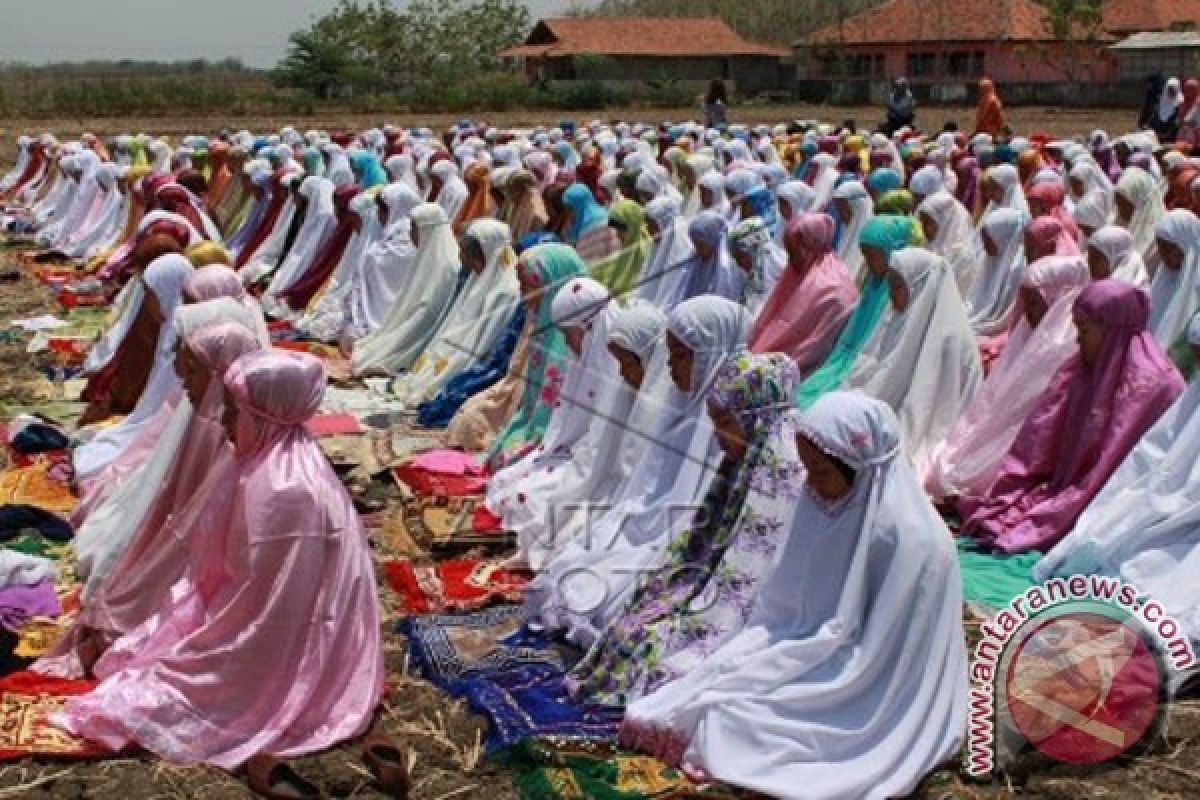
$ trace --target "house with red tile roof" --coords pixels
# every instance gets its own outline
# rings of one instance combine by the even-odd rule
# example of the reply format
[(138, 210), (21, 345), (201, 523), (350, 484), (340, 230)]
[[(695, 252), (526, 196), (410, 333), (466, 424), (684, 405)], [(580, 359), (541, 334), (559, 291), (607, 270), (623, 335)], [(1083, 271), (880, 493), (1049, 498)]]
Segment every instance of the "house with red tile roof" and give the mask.
[(791, 50), (748, 41), (718, 18), (591, 17), (546, 18), (538, 22), (523, 44), (503, 50), (499, 55), (518, 64), (531, 80), (546, 81), (596, 80), (611, 83), (670, 81), (704, 84), (715, 78), (723, 79), (742, 95), (790, 87), (792, 70), (783, 65)]
[(1032, 0), (995, 0), (991, 2), (961, 2), (957, 0), (888, 0), (877, 7), (820, 29), (795, 44), (800, 84), (835, 81), (841, 84), (875, 84), (873, 95), (894, 78), (903, 75), (922, 93), (943, 99), (966, 95), (968, 88), (984, 75), (1002, 85), (1029, 86), (1033, 85), (1090, 86), (1110, 84), (1117, 79), (1117, 59), (1109, 47), (1133, 33), (1175, 30), (1200, 22), (1200, 0), (1104, 0), (1100, 20), (1089, 34), (1058, 35), (1048, 23), (1045, 8)]

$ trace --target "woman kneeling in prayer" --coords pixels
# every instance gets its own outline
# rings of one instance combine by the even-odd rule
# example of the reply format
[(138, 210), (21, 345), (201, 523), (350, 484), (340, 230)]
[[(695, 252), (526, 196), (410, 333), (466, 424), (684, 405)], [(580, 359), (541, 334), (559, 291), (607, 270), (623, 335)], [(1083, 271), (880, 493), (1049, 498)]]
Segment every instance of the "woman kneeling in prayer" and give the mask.
[(621, 729), (621, 745), (654, 754), (700, 781), (717, 780), (777, 797), (889, 798), (909, 795), (926, 774), (958, 753), (965, 731), (968, 690), (959, 575), (952, 539), (902, 453), (898, 419), (885, 404), (857, 392), (832, 392), (792, 419), (791, 435), (805, 469), (804, 488), (788, 522), (789, 532), (744, 629), (689, 673), (630, 705)]
[(1080, 350), (1060, 368), (1027, 417), (989, 489), (980, 497), (962, 497), (958, 506), (965, 520), (964, 532), (996, 550), (1010, 553), (1046, 549), (1061, 540), (1130, 450), (1184, 390), (1183, 379), (1146, 328), (1150, 305), (1144, 292), (1121, 281), (1105, 280), (1091, 283), (1075, 301), (1075, 319)]
[(573, 693), (606, 705), (623, 705), (692, 670), (741, 629), (779, 547), (790, 533), (788, 521), (800, 490), (802, 469), (795, 450), (795, 435), (788, 412), (798, 379), (795, 364), (785, 354), (740, 354), (724, 363), (707, 393), (709, 412), (724, 458), (702, 504), (685, 530), (671, 541), (662, 557), (649, 569), (629, 603), (567, 679)]
[(52, 722), (117, 751), (134, 743), (172, 762), (235, 768), (258, 754), (287, 758), (315, 752), (364, 733), (384, 687), (376, 585), (367, 540), (351, 500), (304, 425), (318, 409), (326, 383), (320, 360), (301, 354), (267, 351), (243, 355), (229, 370), (224, 384), (232, 402), (225, 424), (235, 442), (237, 462), (233, 495), (214, 499), (199, 517), (209, 544), (190, 564), (186, 576), (171, 589), (171, 606), (113, 645), (128, 659), (90, 693), (71, 700)]
[[(1073, 531), (1034, 566), (1034, 577), (1039, 581), (1078, 574), (1100, 574), (1117, 576), (1159, 602), (1170, 616), (1178, 620), (1191, 641), (1200, 640), (1200, 594), (1194, 579), (1200, 548), (1200, 527), (1195, 524), (1200, 507), (1200, 460), (1196, 457), (1200, 438), (1200, 382), (1194, 382), (1126, 458), (1080, 518)], [(1200, 360), (1200, 314), (1193, 317), (1186, 335), (1190, 346)]]

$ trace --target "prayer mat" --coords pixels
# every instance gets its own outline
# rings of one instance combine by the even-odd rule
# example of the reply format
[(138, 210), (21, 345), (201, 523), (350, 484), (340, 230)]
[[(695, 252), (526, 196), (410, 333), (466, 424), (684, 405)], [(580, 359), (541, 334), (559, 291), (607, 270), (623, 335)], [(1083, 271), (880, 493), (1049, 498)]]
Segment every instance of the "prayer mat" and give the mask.
[(30, 505), (51, 512), (67, 513), (74, 509), (77, 502), (66, 483), (52, 477), (51, 471), (54, 465), (40, 454), (32, 465), (8, 470), (0, 473), (0, 504)]
[(362, 434), (364, 431), (357, 418), (350, 414), (317, 414), (305, 423), (306, 428), (313, 436), (320, 437), (353, 434)]
[(613, 752), (610, 748), (567, 745), (556, 747), (540, 740), (525, 740), (493, 758), (494, 762), (514, 771), (514, 785), (523, 800), (678, 800), (682, 798), (736, 798), (749, 796), (721, 786), (700, 787), (687, 778), (683, 773), (647, 755)]
[(98, 744), (74, 736), (50, 723), (49, 718), (60, 711), (70, 697), (87, 693), (97, 685), (97, 681), (57, 679), (22, 670), (0, 679), (0, 761), (11, 761), (31, 757), (76, 758), (96, 758), (109, 755), (109, 751)]
[(491, 727), (484, 743), (490, 753), (510, 747), (527, 738), (550, 739), (554, 741), (615, 743), (624, 709), (577, 702), (571, 698), (566, 688), (565, 671), (555, 666), (535, 664), (491, 671), (466, 677), (460, 682), (459, 693), (466, 699), (471, 710), (488, 718)]
[(491, 725), (485, 743), (489, 751), (501, 750), (529, 737), (557, 737), (571, 741), (614, 742), (623, 713), (621, 709), (575, 703), (569, 698), (564, 681), (567, 668), (576, 661), (579, 653), (523, 626), (523, 612), (520, 606), (503, 606), (462, 616), (415, 616), (401, 621), (397, 629), (408, 636), (410, 658), (426, 678), (454, 696), (466, 699), (471, 709), (487, 717)]
[(496, 563), (471, 559), (447, 560), (432, 564), (417, 565), (408, 559), (385, 562), (384, 567), (389, 585), (403, 600), (399, 610), (408, 614), (422, 614), (475, 611), (497, 603), (518, 604), (522, 602), (524, 589), (529, 581), (529, 574), (505, 569)]
[(1043, 555), (1035, 551), (1012, 555), (986, 553), (979, 549), (972, 540), (960, 537), (957, 541), (960, 570), (962, 581), (964, 602), (981, 605), (991, 609), (1001, 609), (1034, 585), (1032, 570)]
[(515, 533), (503, 530), (478, 497), (452, 498), (428, 497), (418, 497), (404, 504), (405, 521), (409, 531), (415, 534), (432, 549), (444, 551), (475, 548), (504, 549), (513, 547), (516, 542)]
[(552, 646), (543, 638), (523, 630), (524, 615), (521, 606), (509, 605), (463, 615), (435, 615), (411, 617), (399, 620), (397, 630), (407, 636), (412, 663), (428, 680), (451, 693), (460, 688), (460, 682), (467, 676), (504, 671), (530, 665), (547, 666), (564, 673), (567, 667), (566, 649)]

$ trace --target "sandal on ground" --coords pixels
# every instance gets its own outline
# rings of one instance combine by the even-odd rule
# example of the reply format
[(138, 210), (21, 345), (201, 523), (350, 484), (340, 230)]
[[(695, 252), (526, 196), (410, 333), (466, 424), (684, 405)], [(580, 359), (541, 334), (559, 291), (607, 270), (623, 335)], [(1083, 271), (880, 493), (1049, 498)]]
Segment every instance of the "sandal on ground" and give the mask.
[(306, 800), (324, 798), (323, 794), (319, 788), (302, 777), (285, 762), (269, 755), (258, 755), (246, 762), (246, 770), (249, 788), (256, 793), (270, 800)]
[(363, 743), (362, 756), (364, 762), (386, 794), (394, 798), (407, 798), (411, 784), (411, 780), (408, 770), (407, 754), (402, 752), (398, 744), (385, 734), (373, 734)]

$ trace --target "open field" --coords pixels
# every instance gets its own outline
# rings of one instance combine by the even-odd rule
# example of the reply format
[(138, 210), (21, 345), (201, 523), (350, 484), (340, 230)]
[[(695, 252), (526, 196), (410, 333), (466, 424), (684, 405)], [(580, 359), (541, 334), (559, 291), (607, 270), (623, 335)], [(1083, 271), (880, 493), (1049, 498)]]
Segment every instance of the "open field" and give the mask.
[[(158, 135), (177, 136), (193, 133), (211, 133), (223, 128), (259, 131), (277, 130), (287, 124), (302, 130), (311, 128), (359, 130), (386, 122), (407, 126), (445, 127), (461, 119), (463, 115), (390, 113), (368, 114), (328, 111), (309, 116), (165, 116), (118, 118), (91, 118), (83, 117), (35, 118), (8, 117), (0, 120), (0, 164), (12, 159), (15, 136), (32, 131), (51, 131), (61, 139), (69, 139), (87, 131), (103, 136), (142, 131)], [(1129, 109), (1098, 110), (1030, 107), (1010, 109), (1007, 119), (1014, 129), (1023, 133), (1042, 131), (1061, 137), (1084, 135), (1099, 127), (1115, 133), (1133, 129), (1137, 113)], [(599, 111), (518, 111), (476, 114), (472, 116), (500, 126), (551, 124), (570, 118), (583, 122), (595, 118), (653, 122), (697, 118), (697, 108), (663, 109), (612, 108)], [(880, 107), (844, 107), (801, 105), (753, 105), (733, 107), (730, 120), (747, 124), (774, 123), (794, 119), (818, 119), (836, 122), (854, 118), (861, 127), (873, 127), (884, 118)], [(953, 120), (963, 130), (972, 130), (975, 110), (961, 107), (935, 108), (919, 108), (918, 121), (928, 130), (940, 130), (945, 122)]]

